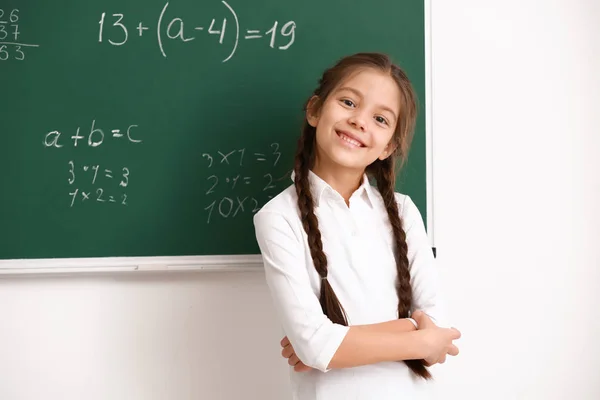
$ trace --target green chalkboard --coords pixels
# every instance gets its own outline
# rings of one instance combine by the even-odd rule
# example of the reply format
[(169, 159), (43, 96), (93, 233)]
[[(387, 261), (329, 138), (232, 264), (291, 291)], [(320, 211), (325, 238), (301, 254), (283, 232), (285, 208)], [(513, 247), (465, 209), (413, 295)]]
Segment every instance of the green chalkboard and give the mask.
[(0, 259), (258, 254), (251, 218), (257, 209), (291, 183), (289, 173), (303, 115), (302, 106), (324, 69), (344, 55), (362, 51), (384, 51), (406, 70), (418, 92), (421, 110), (410, 161), (398, 181), (398, 189), (411, 195), (426, 218), (425, 97), (425, 23), (423, 2), (376, 0), (353, 2), (334, 0), (283, 1), (279, 0), (175, 1), (141, 0), (4, 1), (0, 3), (0, 136), (3, 150), (0, 162)]

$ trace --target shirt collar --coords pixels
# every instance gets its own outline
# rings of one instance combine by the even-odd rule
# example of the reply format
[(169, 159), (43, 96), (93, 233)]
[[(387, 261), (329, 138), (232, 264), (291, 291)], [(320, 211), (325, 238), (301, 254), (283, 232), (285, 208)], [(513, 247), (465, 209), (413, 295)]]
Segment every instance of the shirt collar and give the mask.
[[(311, 170), (309, 170), (309, 180), (316, 208), (318, 207), (322, 198), (328, 194), (333, 194), (339, 196), (339, 195), (330, 185)], [(375, 206), (375, 201), (376, 197), (374, 193), (374, 189), (371, 185), (366, 174), (364, 174), (362, 182), (358, 189), (353, 193), (351, 198), (361, 197), (365, 199), (367, 204), (372, 208)], [(291, 176), (292, 181), (294, 180), (296, 172), (292, 171)]]

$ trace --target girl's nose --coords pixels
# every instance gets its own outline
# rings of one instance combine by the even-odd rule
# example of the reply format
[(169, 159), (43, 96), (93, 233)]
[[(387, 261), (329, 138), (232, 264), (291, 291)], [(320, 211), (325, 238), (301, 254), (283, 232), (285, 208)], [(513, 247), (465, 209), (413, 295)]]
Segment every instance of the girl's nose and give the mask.
[(366, 129), (366, 125), (364, 116), (360, 113), (357, 112), (352, 114), (349, 119), (349, 122), (351, 126), (364, 132)]

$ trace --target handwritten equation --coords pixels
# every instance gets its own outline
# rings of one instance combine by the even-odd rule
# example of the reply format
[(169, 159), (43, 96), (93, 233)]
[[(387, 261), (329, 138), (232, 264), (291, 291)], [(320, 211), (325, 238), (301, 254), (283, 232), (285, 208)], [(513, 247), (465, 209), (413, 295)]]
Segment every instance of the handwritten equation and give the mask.
[(11, 59), (13, 59), (21, 61), (25, 59), (25, 55), (24, 48), (29, 47), (39, 47), (39, 45), (23, 43), (19, 42), (19, 38), (21, 33), (19, 30), (19, 9), (12, 9), (10, 12), (0, 9), (0, 61), (5, 61)]
[[(128, 195), (124, 190), (129, 186), (131, 174), (129, 167), (125, 166), (115, 166), (96, 164), (87, 164), (77, 165), (74, 160), (69, 160), (67, 164), (67, 179), (70, 189), (68, 193), (71, 208), (78, 203), (113, 203), (128, 206), (127, 199)], [(68, 138), (61, 138), (62, 132), (55, 130), (44, 134), (43, 147), (57, 149), (63, 147), (70, 142), (76, 148), (81, 140), (90, 147), (96, 147), (101, 146), (107, 136), (105, 130), (96, 125), (96, 120), (92, 120), (89, 132), (84, 136), (81, 131), (81, 127), (77, 127), (75, 134)], [(107, 130), (115, 140), (122, 140), (137, 144), (143, 141), (135, 136), (138, 125), (133, 124), (124, 129), (113, 129)]]
[[(118, 187), (124, 188), (128, 186), (130, 177), (130, 173), (129, 168), (125, 167), (120, 168), (118, 175), (113, 169), (105, 168), (101, 168), (101, 164), (91, 165), (84, 165), (80, 167), (76, 167), (75, 162), (71, 159), (68, 163), (68, 181), (69, 185), (75, 185), (76, 181), (80, 180), (80, 174), (84, 176), (84, 180), (83, 184), (88, 184), (94, 186), (100, 172), (100, 178), (106, 182), (116, 178), (119, 180)], [(73, 207), (78, 197), (80, 202), (93, 201), (104, 203), (115, 203), (119, 202), (123, 205), (127, 205), (127, 193), (112, 194), (106, 193), (104, 188), (100, 187), (87, 192), (76, 187), (74, 191), (69, 193), (71, 197), (70, 207)]]
[[(168, 1), (164, 6), (157, 20), (156, 27), (156, 35), (158, 47), (163, 57), (167, 57), (165, 45), (168, 40), (179, 40), (183, 42), (192, 42), (196, 37), (192, 36), (192, 32), (205, 32), (218, 38), (218, 44), (223, 44), (226, 33), (233, 29), (235, 37), (231, 52), (222, 62), (226, 62), (233, 57), (238, 47), (240, 39), (253, 40), (268, 38), (270, 48), (275, 48), (286, 51), (295, 41), (296, 22), (288, 21), (280, 25), (279, 21), (275, 21), (271, 26), (242, 30), (237, 13), (226, 1), (221, 1), (231, 16), (232, 20), (226, 17), (222, 19), (212, 18), (209, 23), (194, 26), (186, 29), (182, 18), (176, 17), (167, 22), (166, 13), (169, 5)], [(107, 12), (102, 12), (99, 22), (99, 35), (98, 42), (103, 43), (106, 39), (112, 46), (121, 46), (126, 44), (130, 38), (130, 28), (124, 14), (115, 13), (107, 16)], [(137, 37), (143, 37), (146, 31), (152, 29), (141, 21), (137, 21)]]
[[(92, 147), (98, 147), (104, 142), (107, 136), (105, 130), (101, 129), (96, 126), (96, 120), (93, 119), (90, 130), (86, 137), (81, 135), (80, 131), (80, 127), (77, 127), (76, 133), (68, 139), (61, 138), (62, 134), (63, 133), (57, 130), (49, 132), (45, 135), (43, 143), (45, 148), (46, 147), (62, 148), (65, 144), (65, 140), (72, 140), (73, 147), (77, 147), (80, 140), (81, 140), (89, 146)], [(142, 141), (137, 135), (136, 131), (139, 125), (130, 125), (125, 129), (110, 129), (110, 137), (117, 139), (121, 138), (133, 143), (141, 143)]]
[[(226, 152), (218, 151), (214, 154), (208, 153), (202, 153), (208, 174), (218, 167), (226, 167), (226, 173), (214, 173), (206, 178), (205, 194), (208, 204), (204, 209), (207, 214), (207, 225), (220, 216), (223, 219), (234, 218), (241, 214), (249, 212), (253, 214), (259, 211), (264, 202), (270, 200), (276, 193), (277, 188), (276, 183), (288, 178), (290, 171), (281, 177), (273, 176), (272, 172), (261, 173), (257, 176), (247, 172), (249, 164), (264, 164), (266, 172), (277, 165), (281, 156), (279, 143), (272, 143), (267, 151), (257, 152), (248, 151), (244, 148), (231, 150)], [(244, 195), (244, 186), (254, 185), (250, 195)]]
[[(199, 172), (203, 180), (197, 190), (202, 199), (207, 225), (218, 220), (231, 219), (244, 215), (252, 215), (277, 194), (282, 183), (289, 183), (291, 170), (283, 173), (280, 166), (282, 154), (279, 143), (271, 143), (261, 148), (231, 148), (226, 150), (202, 151), (196, 153), (197, 160), (201, 162)], [(70, 208), (82, 206), (86, 204), (113, 203), (118, 205), (127, 206), (132, 174), (130, 166), (107, 161), (100, 162), (76, 161), (72, 156), (64, 160), (66, 164), (64, 178), (68, 184), (67, 196), (65, 202)], [(137, 146), (141, 144), (144, 131), (136, 124), (109, 127), (101, 126), (94, 118), (89, 125), (76, 127), (68, 135), (56, 130), (45, 132), (42, 142), (44, 148), (61, 153), (63, 148), (70, 147), (74, 148), (85, 147), (97, 148), (110, 139), (127, 146)]]

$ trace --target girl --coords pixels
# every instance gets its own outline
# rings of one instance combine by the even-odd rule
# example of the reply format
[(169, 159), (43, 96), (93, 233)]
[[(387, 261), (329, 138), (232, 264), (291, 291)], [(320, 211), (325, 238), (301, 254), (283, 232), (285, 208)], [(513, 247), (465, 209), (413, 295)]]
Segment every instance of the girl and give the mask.
[[(266, 204), (254, 217), (256, 237), (263, 257), (266, 278), (279, 319), (287, 336), (282, 340), (283, 354), (294, 368), (291, 377), (294, 399), (302, 400), (395, 399), (413, 399), (416, 377), (431, 378), (426, 366), (444, 362), (447, 354), (458, 355), (458, 350), (452, 341), (461, 337), (457, 330), (437, 327), (432, 321), (440, 319), (433, 256), (419, 210), (409, 196), (394, 192), (396, 157), (403, 163), (406, 159), (416, 121), (416, 97), (406, 74), (383, 54), (361, 53), (344, 58), (325, 72), (312, 96), (305, 105), (306, 116), (297, 149), (293, 174), (294, 183)], [(376, 180), (377, 189), (369, 184), (369, 178)]]

